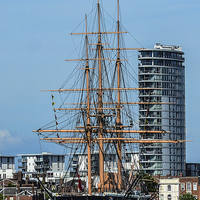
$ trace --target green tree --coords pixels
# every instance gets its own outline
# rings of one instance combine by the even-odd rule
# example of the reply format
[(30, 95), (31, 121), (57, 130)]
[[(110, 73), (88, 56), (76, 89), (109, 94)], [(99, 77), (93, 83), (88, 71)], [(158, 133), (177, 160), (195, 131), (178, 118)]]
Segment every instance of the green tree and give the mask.
[(147, 188), (149, 192), (155, 192), (157, 190), (158, 184), (151, 175), (150, 175), (146, 173), (144, 173), (142, 178), (145, 182)]
[(141, 176), (141, 180), (144, 184), (145, 182), (146, 187), (149, 193), (150, 192), (156, 192), (158, 187), (158, 184), (152, 176), (147, 173), (144, 173), (144, 172), (142, 169), (139, 173), (140, 178)]
[(188, 194), (184, 194), (180, 196), (180, 200), (196, 200), (196, 199), (192, 194), (186, 193)]
[[(3, 200), (3, 196), (0, 192), (0, 200)], [(5, 198), (4, 197), (4, 199), (5, 199)]]
[(7, 185), (9, 187), (16, 187), (16, 186), (9, 182)]

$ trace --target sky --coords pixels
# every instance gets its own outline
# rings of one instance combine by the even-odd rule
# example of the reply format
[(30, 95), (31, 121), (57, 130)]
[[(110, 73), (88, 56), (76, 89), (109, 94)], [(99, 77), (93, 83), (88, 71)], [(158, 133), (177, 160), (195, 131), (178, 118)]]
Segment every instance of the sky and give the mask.
[[(32, 1), (16, 0), (11, 1), (0, 1), (0, 113), (0, 153), (3, 155), (12, 155), (32, 153), (40, 153), (44, 151), (55, 153), (64, 153), (64, 149), (58, 145), (44, 143), (38, 140), (37, 134), (31, 131), (40, 127), (53, 119), (53, 113), (51, 103), (51, 94), (39, 91), (42, 89), (55, 89), (59, 88), (67, 77), (71, 69), (69, 65), (64, 60), (70, 57), (70, 54), (74, 49), (72, 37), (68, 35), (84, 20), (86, 14), (90, 13), (97, 1), (91, 0), (36, 0)], [(200, 33), (200, 1), (194, 0), (126, 0), (120, 0), (121, 17), (121, 21), (124, 27), (131, 33), (132, 37), (128, 43), (127, 47), (138, 47), (153, 48), (156, 42), (161, 42), (162, 44), (182, 46), (185, 55), (186, 77), (186, 136), (187, 140), (193, 140), (193, 142), (187, 142), (186, 157), (186, 162), (200, 162), (200, 157), (197, 156), (200, 149), (200, 136), (198, 123), (200, 123), (200, 106), (199, 102), (200, 96), (200, 84), (198, 83), (200, 75), (199, 63), (200, 53), (199, 49), (200, 45), (200, 41), (199, 37)], [(103, 0), (103, 9), (112, 16), (116, 10), (116, 0)], [(132, 57), (130, 61), (135, 65), (135, 71), (137, 71), (137, 51)]]

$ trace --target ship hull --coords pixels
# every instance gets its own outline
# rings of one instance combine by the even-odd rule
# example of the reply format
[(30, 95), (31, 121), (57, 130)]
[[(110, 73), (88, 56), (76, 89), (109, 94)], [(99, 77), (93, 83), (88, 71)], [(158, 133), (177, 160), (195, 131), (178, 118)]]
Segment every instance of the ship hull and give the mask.
[(57, 197), (53, 200), (126, 200), (124, 199), (129, 200), (136, 200), (141, 199), (146, 200), (150, 200), (150, 197), (148, 196), (136, 196), (138, 195), (126, 198), (121, 196), (117, 197), (116, 195), (116, 197), (112, 196), (67, 196)]

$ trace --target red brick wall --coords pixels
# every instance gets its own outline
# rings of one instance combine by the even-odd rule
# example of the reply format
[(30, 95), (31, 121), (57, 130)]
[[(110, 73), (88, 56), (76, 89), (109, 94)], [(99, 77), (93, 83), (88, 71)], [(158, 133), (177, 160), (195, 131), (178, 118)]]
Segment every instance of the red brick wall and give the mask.
[[(27, 196), (29, 195), (25, 196), (17, 196), (17, 199), (16, 198), (16, 196), (13, 196), (13, 200), (34, 200), (35, 198), (32, 196)], [(7, 200), (10, 200), (10, 196), (7, 196)]]
[[(199, 199), (200, 195), (200, 187), (198, 183), (198, 177), (180, 177), (179, 181), (180, 181), (179, 191), (181, 196), (181, 193), (182, 192), (182, 194), (185, 194), (186, 193), (186, 183), (190, 182), (191, 184), (191, 189), (192, 195), (197, 195), (197, 199)], [(181, 191), (181, 186), (181, 183), (185, 183), (185, 189), (184, 191)], [(197, 190), (193, 190), (193, 183), (197, 183)]]

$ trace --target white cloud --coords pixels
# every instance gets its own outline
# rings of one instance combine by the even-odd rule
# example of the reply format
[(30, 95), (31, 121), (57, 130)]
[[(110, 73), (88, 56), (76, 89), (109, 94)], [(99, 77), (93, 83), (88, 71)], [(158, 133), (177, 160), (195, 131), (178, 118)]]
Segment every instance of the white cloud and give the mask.
[(0, 150), (5, 150), (3, 149), (11, 147), (10, 145), (14, 146), (18, 145), (21, 141), (22, 140), (18, 137), (15, 137), (11, 135), (9, 131), (5, 130), (0, 130)]

